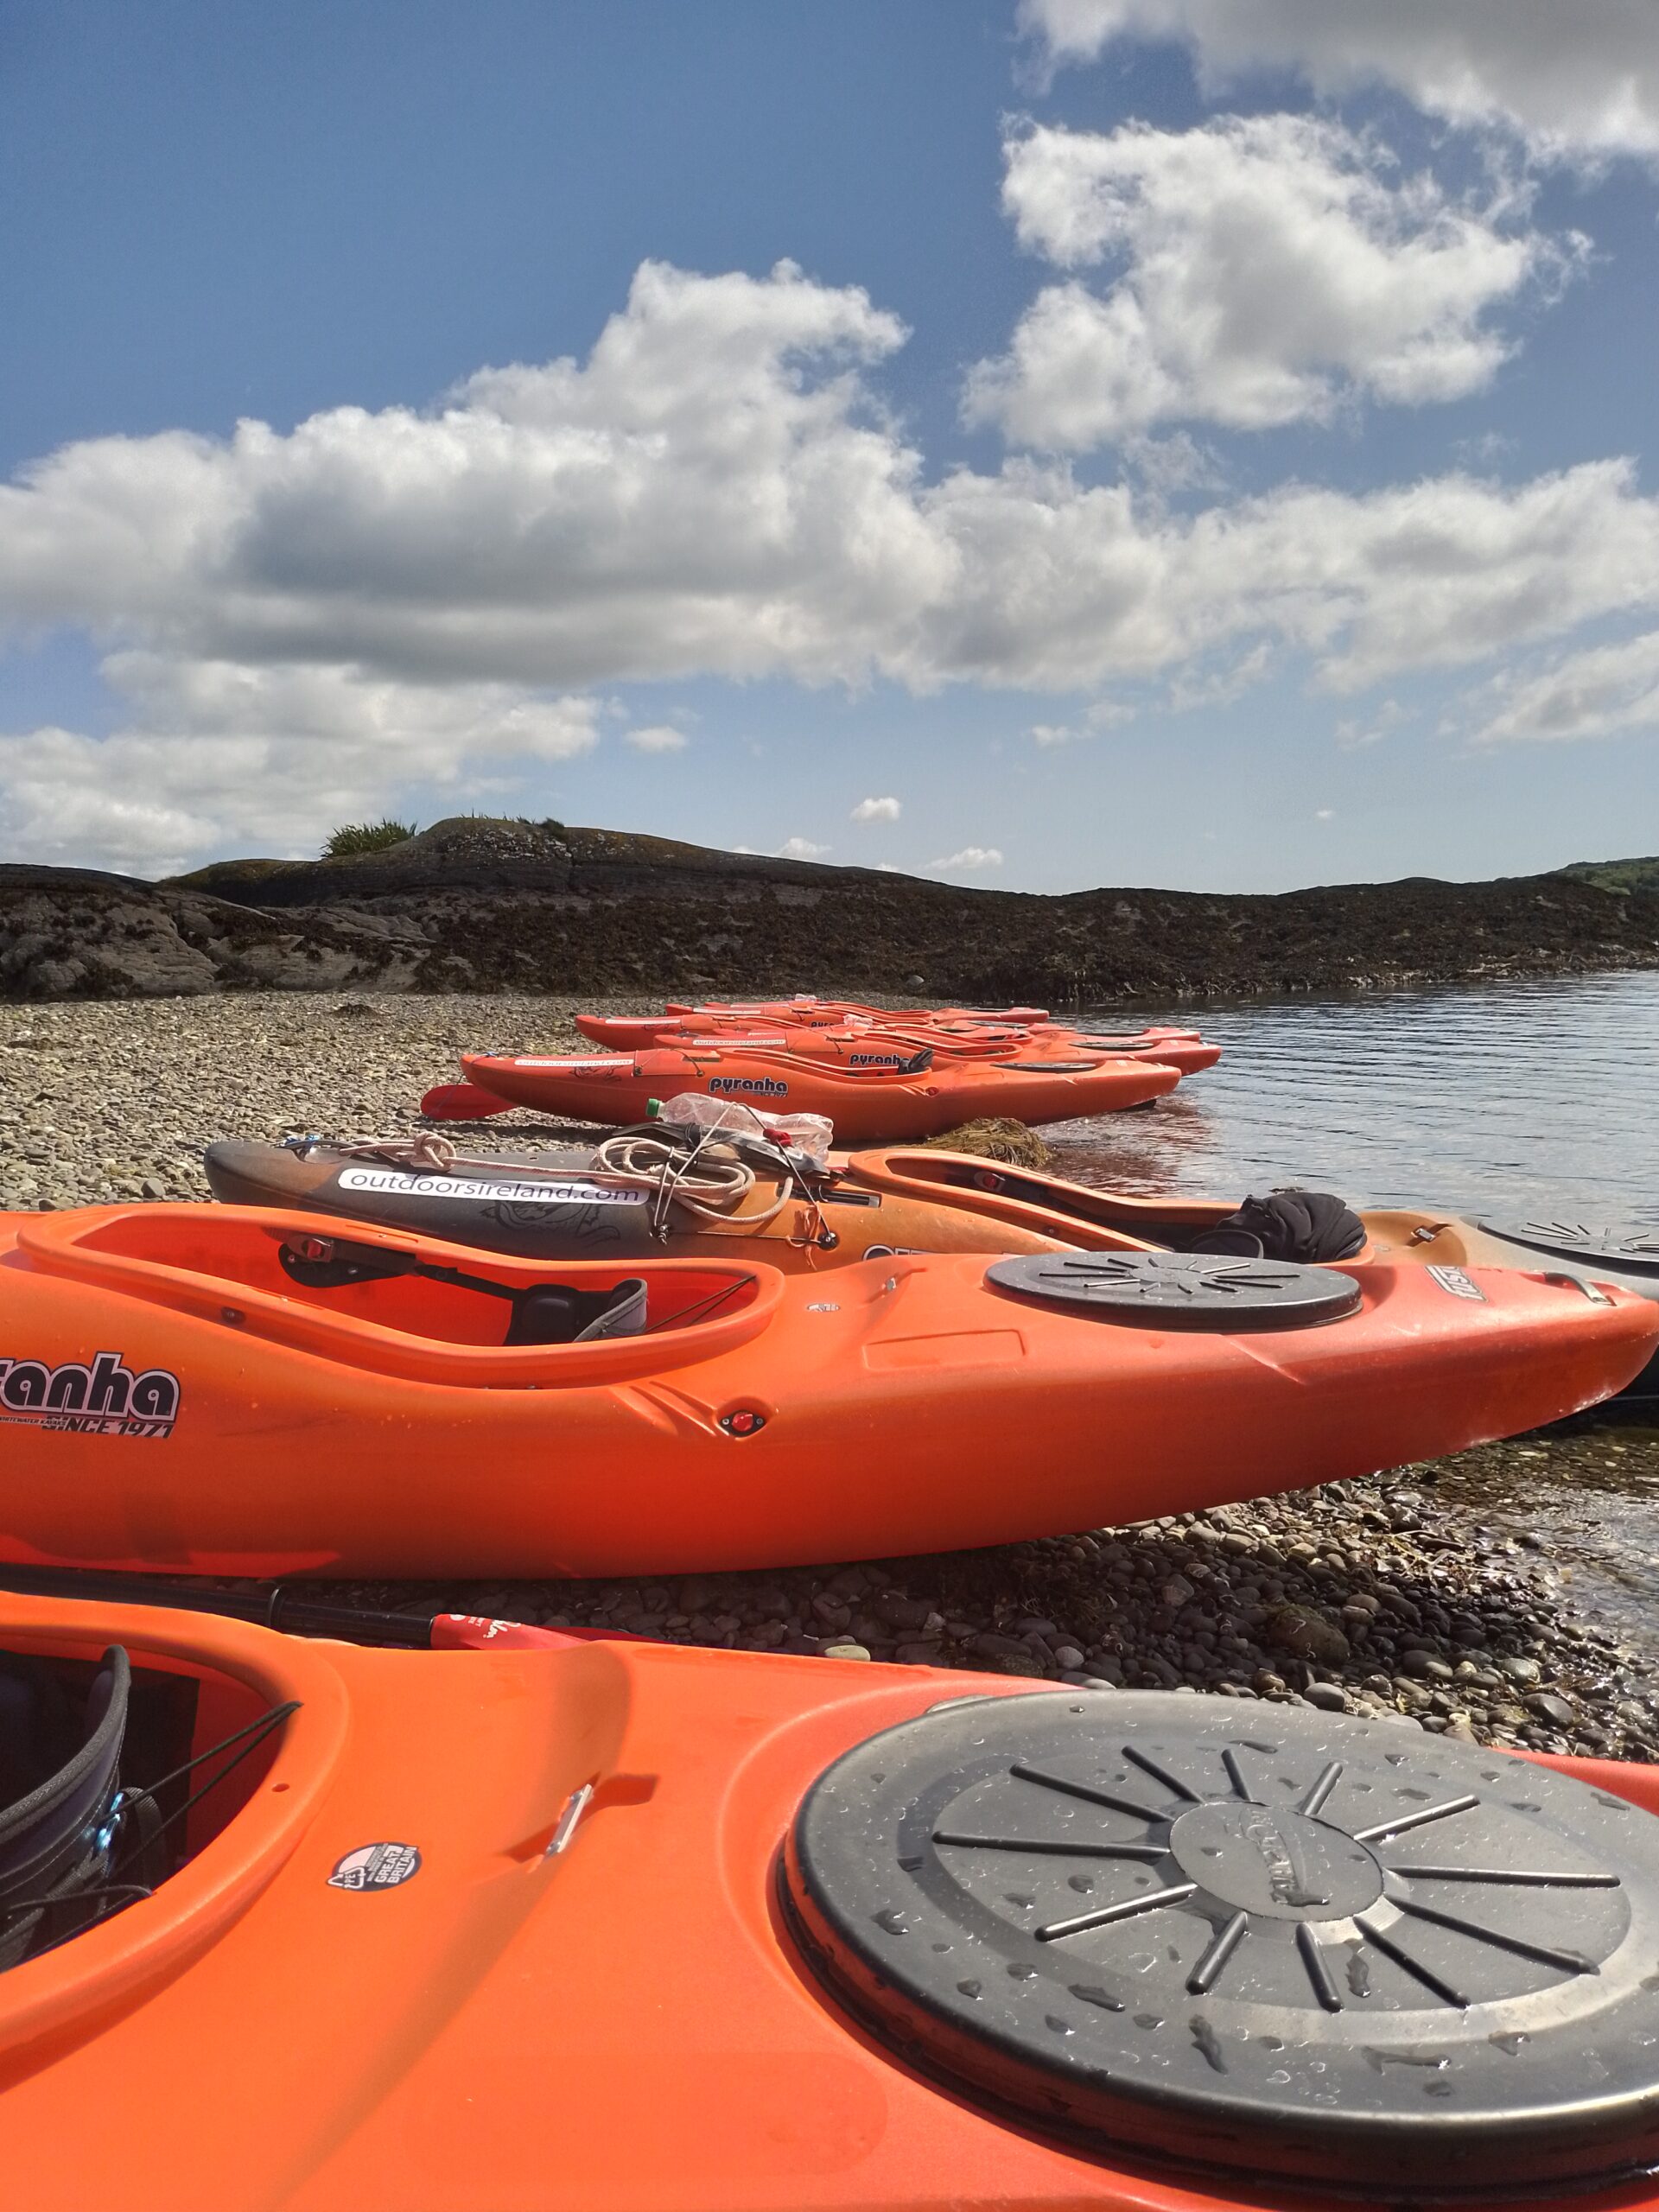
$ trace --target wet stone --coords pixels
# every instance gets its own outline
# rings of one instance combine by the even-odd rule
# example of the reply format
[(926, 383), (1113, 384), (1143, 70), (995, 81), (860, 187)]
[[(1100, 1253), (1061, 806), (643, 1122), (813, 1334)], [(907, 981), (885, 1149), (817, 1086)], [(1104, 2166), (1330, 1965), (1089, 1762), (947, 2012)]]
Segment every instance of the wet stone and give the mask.
[(1577, 1709), (1566, 1699), (1548, 1692), (1538, 1692), (1529, 1696), (1527, 1705), (1529, 1711), (1555, 1728), (1567, 1729), (1580, 1724)]

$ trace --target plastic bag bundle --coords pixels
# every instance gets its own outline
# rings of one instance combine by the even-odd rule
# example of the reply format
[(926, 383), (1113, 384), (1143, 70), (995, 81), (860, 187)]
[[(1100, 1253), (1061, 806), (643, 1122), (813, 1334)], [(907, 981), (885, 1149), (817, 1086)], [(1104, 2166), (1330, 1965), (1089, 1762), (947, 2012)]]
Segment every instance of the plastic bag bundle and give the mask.
[(655, 1117), (671, 1125), (694, 1128), (705, 1135), (752, 1135), (782, 1145), (804, 1162), (820, 1169), (826, 1166), (834, 1132), (830, 1118), (812, 1114), (774, 1116), (737, 1101), (720, 1100), (699, 1092), (684, 1092), (661, 1102)]

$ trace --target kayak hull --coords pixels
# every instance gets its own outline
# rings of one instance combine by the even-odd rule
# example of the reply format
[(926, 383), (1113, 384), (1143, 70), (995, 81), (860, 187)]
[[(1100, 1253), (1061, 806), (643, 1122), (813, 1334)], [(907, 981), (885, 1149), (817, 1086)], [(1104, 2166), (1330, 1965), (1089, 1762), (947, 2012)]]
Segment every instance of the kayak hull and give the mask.
[(549, 1280), (545, 1268), (365, 1224), (353, 1240), (413, 1273), (297, 1294), (277, 1260), (285, 1246), (339, 1233), (327, 1217), (157, 1205), (6, 1218), (0, 1241), (0, 1558), (231, 1574), (588, 1575), (800, 1563), (992, 1544), (1218, 1504), (1370, 1471), (1528, 1428), (1598, 1402), (1629, 1382), (1659, 1343), (1659, 1307), (1515, 1271), (1470, 1276), (1450, 1287), (1419, 1266), (1366, 1263), (1331, 1272), (1358, 1286), (1344, 1319), (1257, 1334), (1109, 1318), (1031, 1300), (989, 1283), (982, 1255), (905, 1255), (855, 1262), (827, 1282), (764, 1267), (680, 1260), (561, 1264), (556, 1281), (607, 1295), (626, 1278), (649, 1283), (647, 1331), (600, 1342), (503, 1344), (505, 1314), (494, 1299), (433, 1278), (434, 1268), (528, 1288)]

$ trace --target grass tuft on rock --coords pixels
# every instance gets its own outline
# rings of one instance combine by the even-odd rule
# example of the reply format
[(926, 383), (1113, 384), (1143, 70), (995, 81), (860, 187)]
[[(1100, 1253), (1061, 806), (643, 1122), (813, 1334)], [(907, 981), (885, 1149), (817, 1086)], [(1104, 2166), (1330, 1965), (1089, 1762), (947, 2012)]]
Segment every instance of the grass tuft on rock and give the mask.
[(1042, 1139), (1026, 1124), (1009, 1117), (984, 1117), (969, 1122), (922, 1142), (925, 1147), (969, 1154), (1012, 1165), (1040, 1169), (1051, 1165), (1054, 1155)]
[(323, 848), (323, 858), (340, 858), (382, 850), (410, 840), (416, 834), (416, 825), (386, 817), (378, 822), (340, 825), (333, 831)]

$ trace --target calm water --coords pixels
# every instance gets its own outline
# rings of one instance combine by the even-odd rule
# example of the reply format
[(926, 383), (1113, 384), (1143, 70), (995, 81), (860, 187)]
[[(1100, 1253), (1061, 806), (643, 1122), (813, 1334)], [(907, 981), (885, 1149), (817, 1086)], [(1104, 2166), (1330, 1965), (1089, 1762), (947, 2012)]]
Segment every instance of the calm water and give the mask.
[(1071, 1173), (1136, 1192), (1232, 1197), (1291, 1183), (1336, 1192), (1356, 1205), (1414, 1204), (1499, 1218), (1546, 1210), (1590, 1221), (1659, 1225), (1659, 972), (1568, 982), (1227, 1008), (1201, 1015), (1202, 1028), (1225, 1048), (1217, 1068), (1189, 1080), (1153, 1111), (1046, 1132)]
[[(1236, 1198), (1292, 1183), (1337, 1192), (1355, 1205), (1414, 1204), (1500, 1220), (1546, 1212), (1594, 1224), (1659, 1225), (1659, 973), (1309, 1002), (1237, 1007), (1203, 1014), (1202, 1027), (1226, 1048), (1219, 1066), (1187, 1082), (1153, 1110), (1046, 1131), (1064, 1173), (1131, 1191)], [(1659, 1668), (1659, 1427), (1648, 1416), (1454, 1461), (1443, 1471), (1440, 1494), (1492, 1526), (1543, 1537), (1550, 1557), (1572, 1567), (1578, 1605), (1615, 1623)]]

